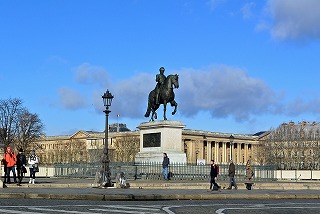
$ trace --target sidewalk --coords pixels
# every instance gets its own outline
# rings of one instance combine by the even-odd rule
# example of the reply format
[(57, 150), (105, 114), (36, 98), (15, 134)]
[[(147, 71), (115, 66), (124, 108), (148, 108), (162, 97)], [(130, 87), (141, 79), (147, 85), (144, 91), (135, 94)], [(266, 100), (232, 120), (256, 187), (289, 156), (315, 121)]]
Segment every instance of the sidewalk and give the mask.
[[(227, 190), (207, 192), (208, 186), (208, 182), (176, 181), (167, 181), (141, 180), (129, 181), (130, 187), (126, 189), (116, 188), (98, 188), (93, 179), (72, 179), (50, 178), (38, 178), (36, 184), (23, 183), (21, 187), (14, 184), (9, 184), (7, 188), (0, 189), (0, 199), (6, 198), (23, 199), (62, 199), (85, 200), (202, 200), (225, 199), (312, 199), (320, 199), (320, 182), (281, 182), (257, 183), (252, 190), (246, 190), (243, 183), (238, 184), (239, 190)], [(220, 184), (225, 187), (225, 182)]]

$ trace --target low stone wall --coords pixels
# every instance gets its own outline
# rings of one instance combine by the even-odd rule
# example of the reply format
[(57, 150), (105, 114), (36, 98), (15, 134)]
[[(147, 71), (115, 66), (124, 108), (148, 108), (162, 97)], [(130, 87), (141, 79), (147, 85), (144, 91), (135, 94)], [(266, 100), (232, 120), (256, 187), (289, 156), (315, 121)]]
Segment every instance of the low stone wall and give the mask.
[(276, 170), (275, 173), (275, 178), (278, 180), (320, 180), (320, 170)]

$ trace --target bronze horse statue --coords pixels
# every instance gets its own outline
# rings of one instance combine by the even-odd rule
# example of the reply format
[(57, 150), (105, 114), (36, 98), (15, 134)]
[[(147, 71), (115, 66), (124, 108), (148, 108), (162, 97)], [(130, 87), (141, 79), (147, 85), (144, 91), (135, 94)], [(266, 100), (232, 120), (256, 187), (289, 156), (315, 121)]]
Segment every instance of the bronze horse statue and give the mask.
[(168, 75), (164, 83), (161, 87), (160, 89), (159, 100), (159, 104), (156, 103), (156, 91), (155, 89), (150, 92), (148, 98), (148, 105), (147, 110), (145, 114), (145, 117), (149, 117), (151, 112), (152, 112), (151, 118), (150, 121), (154, 121), (154, 119), (157, 119), (157, 115), (156, 111), (159, 107), (162, 103), (164, 107), (164, 120), (167, 120), (166, 113), (166, 107), (167, 103), (170, 103), (173, 108), (174, 106), (174, 110), (172, 113), (173, 116), (176, 113), (177, 109), (177, 105), (178, 105), (175, 100), (174, 101), (175, 95), (173, 89), (174, 88), (179, 88), (179, 83), (178, 79), (179, 75), (175, 74), (176, 75)]

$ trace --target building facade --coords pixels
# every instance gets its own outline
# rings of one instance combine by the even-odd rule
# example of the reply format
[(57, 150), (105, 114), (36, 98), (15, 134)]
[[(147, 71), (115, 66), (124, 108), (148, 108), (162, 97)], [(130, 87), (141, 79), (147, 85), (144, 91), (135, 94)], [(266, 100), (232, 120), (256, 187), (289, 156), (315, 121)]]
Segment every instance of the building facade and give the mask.
[[(202, 163), (209, 163), (213, 159), (218, 163), (227, 164), (231, 158), (238, 164), (245, 164), (249, 158), (255, 163), (258, 158), (255, 156), (260, 137), (252, 135), (233, 134), (234, 139), (230, 143), (230, 138), (231, 134), (184, 129), (182, 132), (182, 141), (187, 158), (187, 163), (196, 163), (200, 161)], [(96, 162), (100, 161), (103, 155), (104, 143), (105, 143), (104, 132), (94, 132), (81, 130), (72, 135), (60, 136), (44, 136), (35, 143), (39, 148), (38, 154), (42, 163), (47, 164), (78, 162)], [(133, 162), (140, 148), (140, 136), (139, 131), (128, 131), (118, 132), (110, 131), (108, 137), (109, 157), (111, 161), (118, 162)]]
[(320, 148), (320, 124), (315, 122), (307, 122), (303, 121), (298, 123), (291, 122), (282, 124), (278, 127), (272, 130), (266, 134), (260, 137), (260, 142), (258, 150), (258, 156), (261, 159), (257, 161), (261, 164), (271, 164), (275, 166), (279, 169), (285, 169), (289, 170), (296, 169), (304, 169), (313, 170), (311, 169), (319, 170)]
[[(203, 131), (186, 129), (182, 130), (182, 143), (184, 152), (187, 158), (187, 163), (196, 164), (208, 164), (211, 159), (220, 164), (227, 164), (231, 158), (238, 165), (244, 164), (250, 159), (253, 164), (264, 165), (273, 165), (280, 169), (287, 170), (298, 169), (319, 170), (320, 150), (320, 124), (315, 122), (302, 122), (298, 123), (291, 122), (282, 124), (278, 127), (269, 131), (258, 133), (254, 135), (235, 134)], [(71, 135), (59, 136), (43, 136), (37, 141), (30, 145), (26, 150), (36, 149), (37, 154), (40, 158), (42, 164), (67, 163), (91, 163), (100, 162), (103, 155), (105, 136), (104, 132), (81, 131), (81, 130)], [(134, 162), (136, 154), (140, 151), (140, 135), (139, 131), (128, 131), (124, 124), (118, 125), (112, 124), (108, 136), (109, 157), (112, 162)]]

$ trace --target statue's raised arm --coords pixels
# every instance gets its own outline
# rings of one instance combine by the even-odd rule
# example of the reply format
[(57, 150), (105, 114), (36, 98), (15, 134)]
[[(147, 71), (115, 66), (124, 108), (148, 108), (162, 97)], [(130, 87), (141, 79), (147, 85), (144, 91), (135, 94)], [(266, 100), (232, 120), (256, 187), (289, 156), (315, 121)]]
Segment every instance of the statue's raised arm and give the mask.
[(156, 81), (157, 83), (155, 89), (150, 92), (148, 98), (148, 106), (146, 114), (145, 112), (145, 117), (149, 117), (151, 112), (152, 112), (151, 119), (149, 120), (155, 121), (153, 120), (158, 118), (157, 117), (156, 111), (162, 103), (164, 107), (164, 120), (167, 120), (166, 115), (166, 107), (167, 103), (170, 103), (172, 107), (173, 106), (174, 106), (174, 110), (172, 113), (173, 116), (176, 112), (177, 108), (177, 104), (174, 99), (175, 95), (173, 91), (173, 88), (179, 88), (179, 83), (178, 78), (179, 76), (177, 74), (173, 75), (165, 76), (164, 73), (165, 69), (162, 67), (159, 69), (160, 73), (156, 75)]

